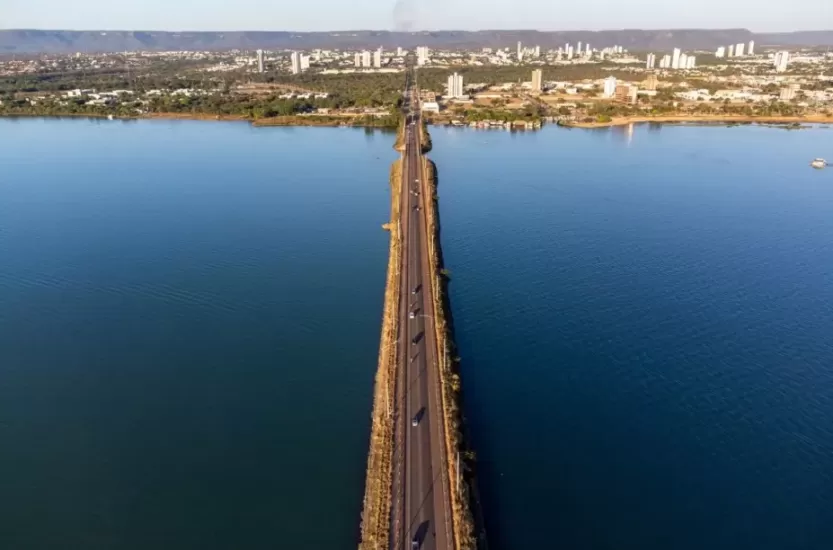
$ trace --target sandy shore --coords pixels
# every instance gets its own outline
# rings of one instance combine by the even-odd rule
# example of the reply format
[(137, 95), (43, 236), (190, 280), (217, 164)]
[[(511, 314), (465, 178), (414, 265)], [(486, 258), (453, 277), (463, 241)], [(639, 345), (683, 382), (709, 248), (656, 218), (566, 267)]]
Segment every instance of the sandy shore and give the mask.
[(817, 115), (802, 117), (772, 116), (749, 116), (727, 115), (671, 115), (667, 116), (614, 117), (610, 122), (594, 122), (586, 123), (582, 122), (568, 123), (563, 126), (579, 128), (599, 128), (649, 122), (660, 123), (746, 123), (772, 124), (811, 123), (833, 123), (833, 116)]

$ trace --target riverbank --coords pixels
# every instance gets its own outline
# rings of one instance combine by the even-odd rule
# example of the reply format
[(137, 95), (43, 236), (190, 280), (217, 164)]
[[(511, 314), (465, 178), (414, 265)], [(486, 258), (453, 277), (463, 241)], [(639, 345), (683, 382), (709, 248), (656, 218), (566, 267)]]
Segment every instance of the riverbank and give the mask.
[(389, 129), (397, 127), (389, 123), (387, 119), (365, 115), (299, 115), (263, 118), (254, 118), (237, 115), (221, 115), (201, 113), (147, 113), (139, 115), (120, 116), (116, 114), (96, 113), (56, 113), (48, 114), (26, 113), (2, 113), (0, 117), (7, 118), (86, 118), (100, 120), (128, 121), (133, 120), (181, 120), (204, 121), (247, 122), (256, 127), (283, 126), (342, 127), (355, 127)]
[(610, 121), (600, 122), (572, 122), (560, 123), (560, 126), (576, 128), (601, 128), (639, 123), (659, 123), (674, 124), (695, 123), (730, 124), (734, 123), (781, 124), (800, 124), (833, 123), (833, 116), (819, 115), (804, 117), (770, 116), (707, 115), (669, 115), (665, 116), (613, 117)]
[(360, 550), (370, 550), (389, 547), (390, 528), (392, 467), (394, 432), (393, 420), (390, 414), (392, 409), (391, 396), (395, 395), (396, 346), (398, 330), (397, 306), (400, 289), (401, 248), (400, 243), (400, 213), (403, 160), (399, 159), (392, 164), (390, 174), (391, 198), (391, 212), (390, 221), (382, 227), (390, 232), (389, 257), (386, 282), (380, 348), (375, 382), (372, 412), (372, 420), (361, 525), (361, 535)]
[[(486, 548), (482, 521), (477, 535), (472, 508), (479, 508), (474, 476), (474, 454), (468, 446), (461, 409), (462, 389), (459, 367), (459, 359), (456, 355), (451, 309), (447, 286), (449, 279), (444, 267), (440, 237), (440, 227), (437, 186), (437, 172), (435, 163), (422, 156), (422, 170), (424, 179), (430, 194), (426, 194), (426, 213), (428, 238), (428, 251), (432, 272), (431, 289), (436, 320), (435, 325), (445, 440), (448, 460), (446, 465), (451, 486), (451, 497), (456, 546), (460, 550), (473, 550), (478, 547)], [(428, 138), (423, 147), (430, 149), (430, 136), (423, 126), (423, 136)]]

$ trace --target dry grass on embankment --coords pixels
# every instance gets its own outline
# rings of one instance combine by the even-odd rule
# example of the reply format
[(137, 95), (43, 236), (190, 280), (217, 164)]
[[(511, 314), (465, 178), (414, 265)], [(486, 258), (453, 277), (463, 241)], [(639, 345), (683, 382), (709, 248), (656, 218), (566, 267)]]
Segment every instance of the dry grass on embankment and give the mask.
[(398, 326), (397, 304), (399, 295), (400, 267), (400, 204), (402, 161), (398, 160), (392, 164), (390, 173), (391, 195), (391, 221), (384, 226), (390, 233), (390, 249), (384, 303), (380, 349), (374, 392), (371, 434), (366, 477), (366, 487), (362, 513), (360, 550), (374, 550), (389, 547), (393, 448), (394, 441), (393, 420), (389, 412), (395, 393), (396, 345)]
[(394, 149), (400, 152), (404, 152), (406, 147), (405, 139), (406, 125), (406, 121), (404, 117), (401, 117), (394, 146)]
[[(458, 550), (474, 550), (477, 546), (474, 518), (472, 512), (472, 503), (476, 501), (472, 492), (474, 485), (474, 454), (467, 448), (461, 410), (461, 381), (459, 371), (459, 361), (456, 357), (447, 288), (447, 276), (444, 270), (440, 240), (440, 226), (437, 199), (437, 172), (434, 163), (423, 157), (423, 173), (431, 195), (426, 202), (427, 229), (429, 236), (428, 245), (434, 280), (431, 286), (435, 311), (439, 368), (447, 454), (454, 527), (454, 536)], [(463, 479), (457, 491), (458, 474)], [(457, 458), (460, 452), (460, 473), (458, 469)]]

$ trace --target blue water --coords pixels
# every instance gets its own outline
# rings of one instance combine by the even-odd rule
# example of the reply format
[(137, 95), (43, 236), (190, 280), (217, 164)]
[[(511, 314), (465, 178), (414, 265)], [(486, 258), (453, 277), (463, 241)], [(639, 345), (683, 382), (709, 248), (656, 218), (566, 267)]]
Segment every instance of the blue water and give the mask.
[(380, 227), (389, 214), (388, 165), (395, 156), (391, 136), (358, 130), (256, 129), (237, 123), (162, 122), (0, 121), (0, 543), (0, 549), (105, 549), (356, 548), (387, 255), (387, 235)]
[[(0, 121), (0, 548), (164, 549), (356, 548), (387, 251), (388, 165), (395, 156), (390, 135), (343, 129), (258, 129), (235, 123), (45, 121)], [(830, 129), (640, 127), (594, 131), (548, 128), (535, 134), (433, 129), (434, 157), (439, 167), (443, 241), (464, 378), (465, 410), (477, 455), (487, 528), (492, 549), (833, 549), (833, 186), (833, 171), (808, 168), (813, 156), (830, 156)]]
[(495, 548), (646, 549), (833, 549), (833, 171), (814, 171), (807, 165), (814, 156), (830, 156), (831, 130), (788, 131), (756, 127), (724, 128), (638, 127), (629, 138), (625, 129), (593, 131), (554, 129), (525, 134), (434, 129), (432, 158), (438, 163), (444, 251), (452, 279), (451, 293), (463, 370), (466, 411), (476, 449), (489, 539)]

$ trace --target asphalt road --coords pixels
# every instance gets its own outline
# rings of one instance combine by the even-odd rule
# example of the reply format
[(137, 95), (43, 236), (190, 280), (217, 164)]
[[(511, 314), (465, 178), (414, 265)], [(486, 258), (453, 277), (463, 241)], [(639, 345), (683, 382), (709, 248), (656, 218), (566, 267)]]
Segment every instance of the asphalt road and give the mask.
[(419, 139), (419, 109), (414, 86), (408, 92), (410, 106), (403, 166), (403, 190), (401, 198), (402, 280), (399, 307), (400, 323), (396, 405), (394, 413), (395, 425), (394, 471), (392, 492), (391, 545), (393, 549), (447, 550), (453, 547), (451, 516), (442, 420), (433, 302), (431, 296), (430, 262), (428, 257), (425, 203), (433, 197), (426, 195)]

